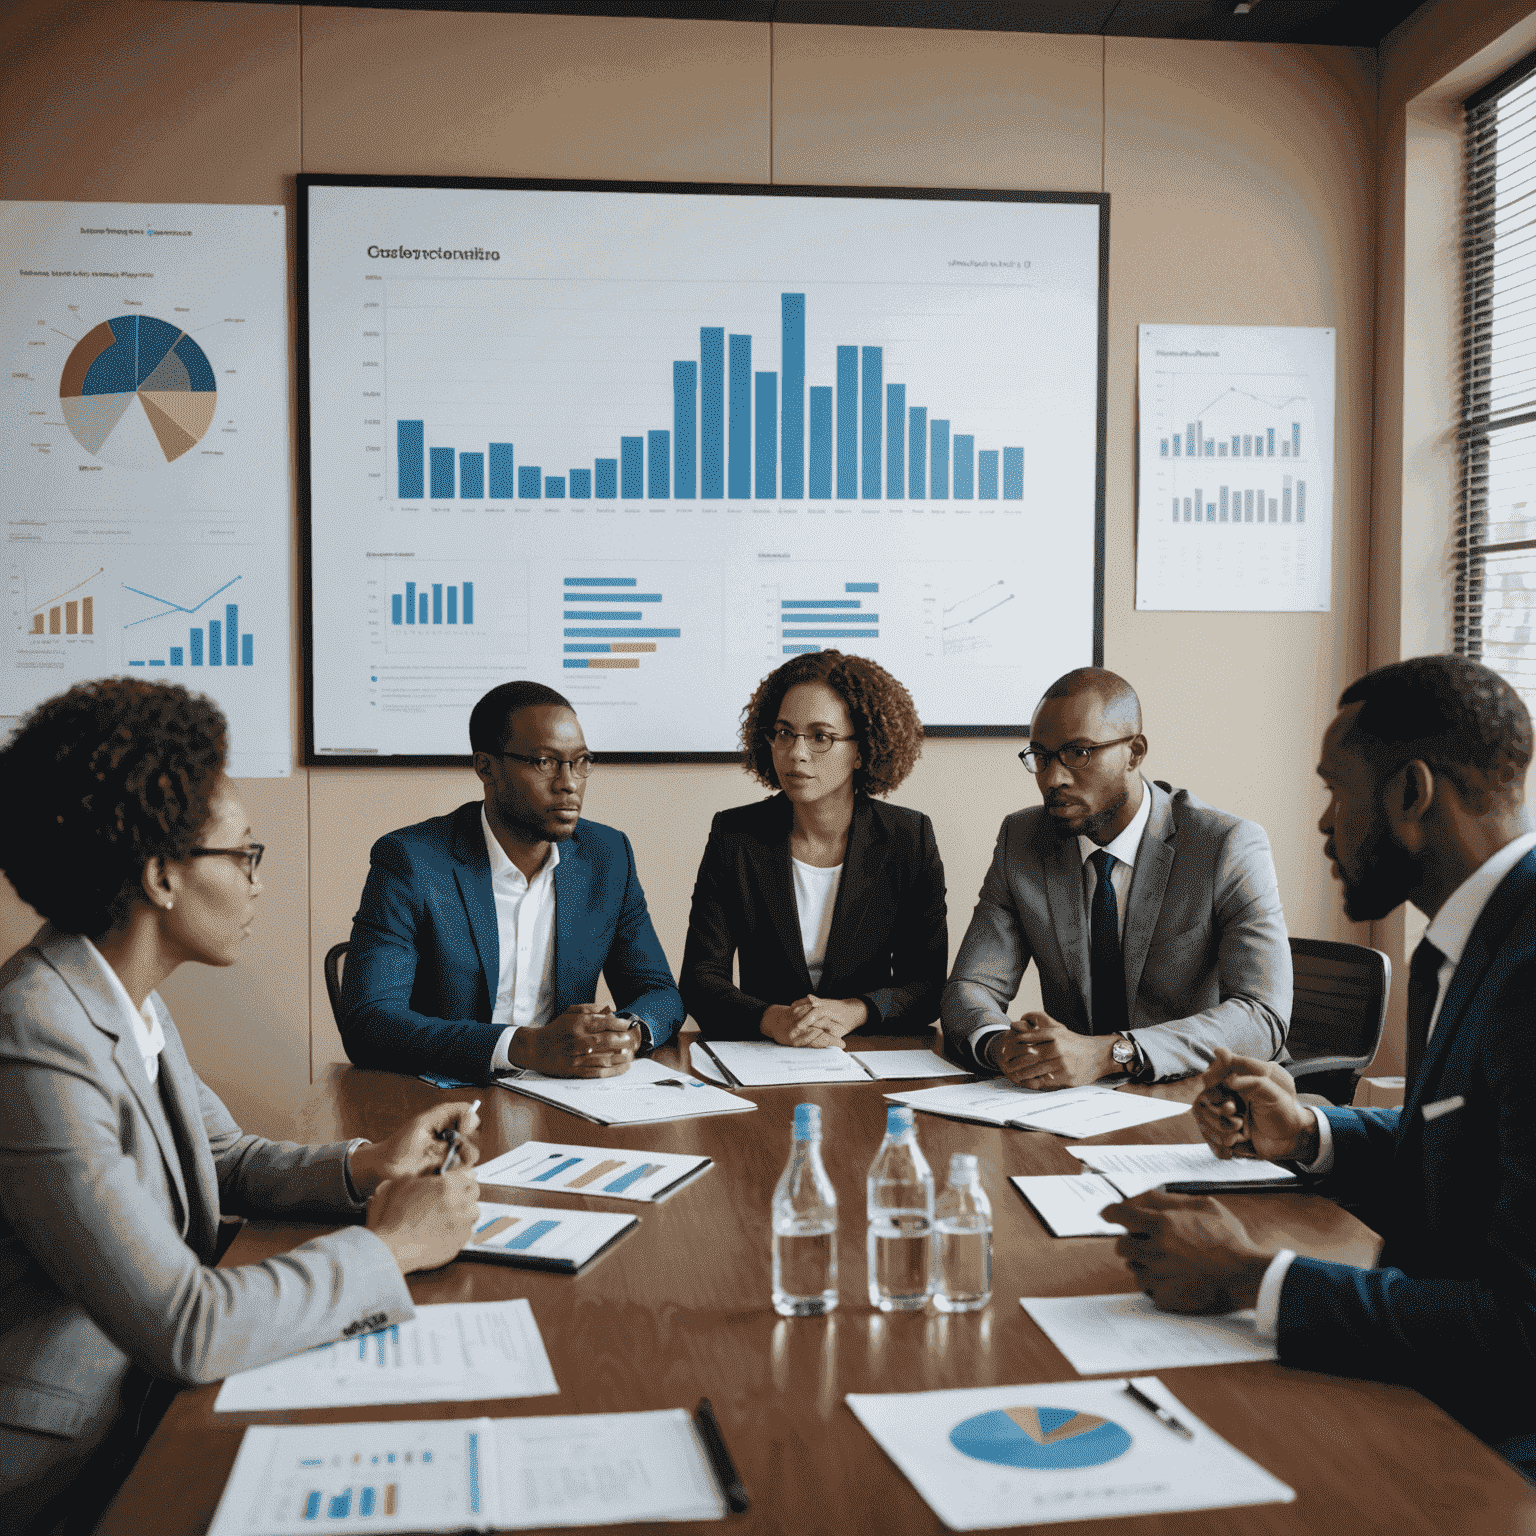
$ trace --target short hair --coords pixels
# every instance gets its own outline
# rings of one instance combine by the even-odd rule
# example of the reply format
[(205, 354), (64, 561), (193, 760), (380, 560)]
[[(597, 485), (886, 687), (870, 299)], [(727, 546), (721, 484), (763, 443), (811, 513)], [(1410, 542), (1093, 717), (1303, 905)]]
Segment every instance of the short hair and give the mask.
[(774, 726), (787, 691), (801, 683), (824, 683), (840, 697), (848, 711), (863, 762), (854, 775), (854, 788), (871, 795), (885, 796), (900, 786), (921, 754), (923, 729), (909, 691), (876, 661), (830, 649), (798, 655), (765, 676), (742, 713), (741, 733), (745, 770), (769, 788), (780, 788), (765, 732)]
[(0, 794), (12, 812), (0, 820), (0, 864), (19, 896), (63, 932), (97, 936), (123, 923), (141, 892), (143, 868), (154, 857), (174, 864), (188, 857), (211, 818), (211, 799), (226, 766), (227, 724), (214, 702), (177, 684), (112, 677), (80, 684), (34, 708), (0, 751)]
[(1533, 748), (1531, 716), (1516, 690), (1492, 669), (1462, 655), (1444, 654), (1411, 658), (1375, 669), (1351, 684), (1340, 696), (1340, 708), (1362, 705), (1341, 743), (1359, 754), (1373, 769), (1378, 784), (1408, 761), (1421, 760), (1451, 781), (1469, 807), (1482, 811), (1490, 797), (1520, 799)]
[(497, 752), (506, 734), (507, 725), (512, 715), (524, 708), (535, 706), (554, 706), (570, 709), (571, 705), (565, 697), (552, 688), (529, 679), (518, 679), (498, 685), (485, 694), (473, 708), (469, 722), (471, 752)]
[(1143, 728), (1139, 698), (1134, 689), (1124, 678), (1106, 669), (1097, 667), (1079, 667), (1064, 674), (1047, 688), (1041, 700), (1072, 698), (1086, 694), (1095, 697), (1110, 716), (1123, 715), (1128, 723), (1133, 721), (1136, 734)]

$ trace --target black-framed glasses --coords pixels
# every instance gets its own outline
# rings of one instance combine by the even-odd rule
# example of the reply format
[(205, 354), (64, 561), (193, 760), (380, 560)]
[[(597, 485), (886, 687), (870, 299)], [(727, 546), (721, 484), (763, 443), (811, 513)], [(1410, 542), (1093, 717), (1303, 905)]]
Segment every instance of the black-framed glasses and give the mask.
[(205, 847), (195, 847), (189, 850), (189, 856), (195, 857), (226, 855), (245, 860), (247, 879), (254, 884), (256, 870), (262, 859), (266, 845), (254, 842), (242, 847), (221, 848)]
[(1056, 750), (1032, 747), (1023, 750), (1018, 753), (1019, 760), (1031, 774), (1038, 774), (1046, 769), (1053, 760), (1058, 761), (1069, 771), (1080, 769), (1088, 763), (1095, 752), (1134, 740), (1134, 735), (1109, 741), (1094, 743), (1070, 743)]
[(573, 759), (564, 759), (542, 754), (532, 756), (508, 751), (499, 751), (492, 754), (500, 757), (513, 759), (529, 765), (541, 778), (552, 779), (558, 777), (562, 768), (569, 767), (577, 778), (582, 779), (589, 777), (597, 761), (593, 755), (585, 754)]
[(838, 736), (825, 731), (796, 733), (783, 726), (764, 729), (760, 735), (775, 750), (791, 750), (796, 739), (804, 739), (811, 753), (826, 754), (838, 742), (858, 740), (856, 736)]

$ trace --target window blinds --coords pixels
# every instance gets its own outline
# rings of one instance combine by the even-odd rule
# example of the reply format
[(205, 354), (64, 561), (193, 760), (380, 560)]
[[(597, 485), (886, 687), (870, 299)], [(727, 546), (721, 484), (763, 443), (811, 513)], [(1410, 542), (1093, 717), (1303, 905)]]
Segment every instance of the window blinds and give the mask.
[(1455, 546), (1454, 646), (1458, 652), (1483, 661), (1510, 681), (1536, 715), (1536, 342), (1536, 57), (1529, 58), (1465, 102), (1466, 134), (1460, 427), (1460, 487)]

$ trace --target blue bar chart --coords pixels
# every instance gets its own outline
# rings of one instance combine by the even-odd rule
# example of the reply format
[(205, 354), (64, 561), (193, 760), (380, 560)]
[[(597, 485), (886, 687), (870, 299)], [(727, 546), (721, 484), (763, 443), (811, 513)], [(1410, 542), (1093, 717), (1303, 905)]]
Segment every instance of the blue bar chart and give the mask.
[(236, 576), (196, 602), (182, 604), (174, 598), (124, 583), (123, 591), (160, 606), (157, 612), (129, 620), (124, 627), (125, 664), (130, 667), (252, 667), (256, 665), (254, 632), (242, 626), (239, 603), (228, 600), (221, 605), (222, 616), (179, 632), (185, 638), (183, 643), (171, 643), (159, 621), (198, 613), (230, 590), (243, 578)]
[(390, 594), (390, 624), (396, 627), (437, 625), (468, 626), (474, 623), (474, 582), (466, 580), (458, 583), (404, 581), (400, 590)]
[(860, 644), (880, 639), (879, 583), (874, 581), (847, 581), (838, 595), (822, 597), (802, 596), (778, 598), (780, 635), (783, 655), (805, 654), (823, 649), (856, 650)]
[(668, 625), (660, 608), (665, 596), (658, 590), (643, 590), (640, 577), (607, 575), (569, 575), (562, 578), (561, 595), (563, 606), (563, 669), (573, 671), (634, 671), (640, 669), (644, 657), (657, 655), (659, 642), (682, 639), (682, 628)]

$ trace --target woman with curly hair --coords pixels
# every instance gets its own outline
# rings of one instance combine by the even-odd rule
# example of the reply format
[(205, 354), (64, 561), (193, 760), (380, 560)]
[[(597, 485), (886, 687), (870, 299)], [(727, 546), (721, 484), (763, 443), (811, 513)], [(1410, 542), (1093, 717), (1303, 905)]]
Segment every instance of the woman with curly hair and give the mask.
[[(683, 1001), (705, 1036), (740, 1039), (767, 1038), (783, 1045), (839, 1048), (851, 1032), (927, 1034), (938, 1013), (948, 954), (944, 873), (928, 816), (878, 802), (905, 779), (921, 751), (922, 729), (908, 691), (876, 662), (827, 649), (792, 658), (762, 681), (743, 713), (741, 734), (745, 769), (778, 795), (716, 815), (696, 881), (681, 977)], [(739, 958), (740, 986), (732, 981), (733, 958)]]
[[(304, 1147), (245, 1134), (193, 1070), (157, 989), (181, 963), (233, 964), (256, 911), (262, 851), (225, 769), (226, 722), (213, 703), (178, 686), (115, 678), (78, 686), (36, 708), (0, 752), (0, 867), (46, 923), (0, 970), (0, 1531), (86, 1530), (111, 1495), (172, 1387), (204, 1382), (414, 1315), (403, 1275), (454, 1257), (475, 1216), (474, 1148), (466, 1142), (465, 1171), (431, 1179), (445, 1151), (436, 1131), (476, 1126), (469, 1104), (445, 1104), (413, 1120), (386, 1142)], [(216, 1270), (221, 1212), (349, 1224), (262, 1263)]]

